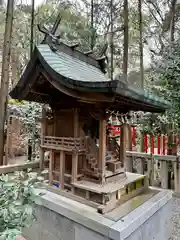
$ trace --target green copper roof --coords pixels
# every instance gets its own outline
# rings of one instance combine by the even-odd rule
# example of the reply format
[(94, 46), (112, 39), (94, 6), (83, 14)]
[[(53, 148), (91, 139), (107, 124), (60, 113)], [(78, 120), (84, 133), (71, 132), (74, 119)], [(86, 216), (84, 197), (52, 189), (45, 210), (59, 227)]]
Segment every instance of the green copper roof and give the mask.
[[(34, 73), (38, 71), (47, 72), (52, 81), (56, 82), (58, 85), (62, 85), (74, 91), (80, 91), (86, 93), (95, 92), (109, 98), (110, 102), (114, 102), (114, 106), (121, 107), (123, 104), (127, 110), (155, 112), (163, 111), (170, 107), (170, 104), (166, 101), (151, 94), (146, 91), (130, 86), (121, 80), (116, 80), (110, 81), (103, 72), (103, 68), (101, 60), (96, 59), (68, 46), (64, 44), (55, 45), (41, 44), (35, 48), (33, 56), (29, 62), (18, 83), (10, 94), (13, 98), (25, 100), (29, 99), (28, 97), (31, 93), (31, 88), (38, 80), (39, 73)], [(32, 101), (37, 101), (34, 97), (30, 97)], [(43, 96), (41, 101), (43, 103)], [(96, 99), (94, 99), (95, 103)]]
[(100, 69), (81, 60), (65, 53), (64, 52), (56, 51), (53, 52), (49, 46), (50, 45), (44, 44), (42, 44), (37, 47), (41, 55), (51, 68), (58, 73), (66, 78), (78, 81), (89, 82), (105, 82), (109, 81), (104, 74)]

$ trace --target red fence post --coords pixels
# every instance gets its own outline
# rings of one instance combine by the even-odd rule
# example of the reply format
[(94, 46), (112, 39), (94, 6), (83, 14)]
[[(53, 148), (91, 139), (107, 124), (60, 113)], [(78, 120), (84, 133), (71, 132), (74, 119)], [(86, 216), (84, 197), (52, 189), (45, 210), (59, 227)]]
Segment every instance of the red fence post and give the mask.
[(162, 153), (161, 152), (161, 136), (158, 136), (157, 140), (158, 154)]
[(132, 142), (135, 147), (136, 145), (136, 128), (134, 127), (132, 127)]
[(152, 134), (151, 139), (151, 153), (154, 154), (154, 136)]
[(166, 146), (165, 139), (165, 135), (163, 135), (162, 138), (162, 154), (165, 155), (165, 146), (166, 148), (165, 144)]
[(146, 134), (144, 137), (144, 150), (147, 154), (148, 150), (148, 136)]

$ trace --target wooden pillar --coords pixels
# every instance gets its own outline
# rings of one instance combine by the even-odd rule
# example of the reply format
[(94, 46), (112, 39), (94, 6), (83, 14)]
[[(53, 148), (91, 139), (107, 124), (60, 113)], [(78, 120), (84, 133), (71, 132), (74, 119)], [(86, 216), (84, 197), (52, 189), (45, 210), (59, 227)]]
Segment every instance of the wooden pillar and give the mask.
[(99, 120), (99, 148), (99, 152), (98, 167), (99, 171), (102, 175), (102, 183), (104, 180), (103, 178), (105, 173), (106, 157), (106, 121), (101, 119), (102, 120)]
[(54, 117), (53, 122), (53, 135), (56, 136), (57, 120), (56, 110), (55, 112), (54, 110), (53, 117)]
[(59, 178), (60, 186), (61, 189), (64, 189), (64, 179), (65, 165), (65, 156), (64, 151), (60, 151), (60, 174)]
[(42, 109), (41, 127), (41, 140), (40, 153), (40, 170), (42, 171), (44, 168), (44, 150), (41, 146), (44, 145), (44, 137), (46, 133), (46, 111), (44, 107)]
[[(126, 139), (127, 137), (126, 151), (132, 151), (132, 134), (131, 125), (127, 124), (127, 134)], [(132, 172), (133, 166), (133, 159), (134, 158), (125, 156), (125, 161), (124, 163), (125, 171), (130, 172)]]
[(52, 185), (53, 181), (53, 170), (54, 158), (54, 154), (53, 150), (50, 150), (50, 154), (49, 165), (49, 185)]
[(154, 159), (152, 155), (150, 159), (149, 157), (147, 160), (147, 166), (149, 181), (149, 185), (153, 186), (154, 184)]
[(75, 108), (74, 111), (74, 135), (75, 139), (77, 137), (79, 137), (79, 114), (78, 113), (79, 109), (77, 108)]
[[(72, 182), (76, 182), (77, 181), (78, 169), (78, 153), (73, 153), (72, 156)], [(78, 112), (79, 110), (80, 109), (76, 108), (74, 110), (74, 138), (80, 137), (79, 136), (79, 116)]]
[(139, 160), (138, 167), (138, 173), (140, 174), (144, 174), (144, 164), (145, 160), (146, 159), (142, 158), (137, 159)]
[(161, 175), (160, 173), (161, 179), (161, 187), (164, 189), (168, 189), (168, 166), (167, 161), (161, 161), (161, 167), (160, 165), (161, 169), (160, 168)]
[(120, 162), (121, 160), (122, 167), (124, 167), (124, 165), (126, 157), (126, 148), (127, 138), (126, 140), (127, 134), (127, 124), (123, 124), (121, 125), (120, 136), (120, 145), (119, 158)]
[(180, 170), (179, 157), (177, 157), (177, 161), (173, 163), (174, 169), (174, 189), (175, 193), (180, 193)]
[(72, 158), (72, 182), (76, 182), (77, 181), (78, 169), (78, 153), (73, 153)]

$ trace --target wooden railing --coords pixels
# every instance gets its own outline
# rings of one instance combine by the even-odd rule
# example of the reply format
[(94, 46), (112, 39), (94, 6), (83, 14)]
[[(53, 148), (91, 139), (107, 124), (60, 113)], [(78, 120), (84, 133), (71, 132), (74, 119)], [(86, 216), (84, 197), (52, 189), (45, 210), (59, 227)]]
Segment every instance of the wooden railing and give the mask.
[(163, 188), (166, 189), (174, 189), (176, 193), (177, 192), (180, 193), (180, 156), (164, 155), (154, 155), (146, 153), (137, 152), (133, 152), (127, 151), (126, 154), (126, 161), (130, 161), (132, 164), (132, 172), (135, 172), (141, 174), (147, 174), (149, 178), (150, 185), (154, 186), (158, 186)]
[(97, 161), (98, 161), (99, 155), (99, 148), (96, 144), (95, 140), (91, 139), (93, 138), (88, 137), (87, 139), (86, 137), (87, 152), (93, 154), (96, 160)]
[(65, 137), (61, 137), (45, 136), (43, 140), (43, 145), (41, 147), (48, 149), (62, 150), (67, 151), (74, 151), (78, 152), (85, 151), (86, 149), (86, 143), (84, 138), (79, 138)]

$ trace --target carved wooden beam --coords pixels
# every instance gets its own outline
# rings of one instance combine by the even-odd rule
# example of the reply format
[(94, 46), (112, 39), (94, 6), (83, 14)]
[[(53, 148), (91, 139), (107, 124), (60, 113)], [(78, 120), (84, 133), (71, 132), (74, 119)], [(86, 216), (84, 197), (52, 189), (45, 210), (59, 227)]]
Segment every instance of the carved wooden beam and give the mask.
[(79, 47), (80, 44), (79, 43), (75, 43), (75, 44), (69, 46), (70, 48), (74, 49), (78, 47)]
[(106, 120), (107, 118), (106, 110), (102, 108), (97, 108), (99, 109), (94, 109), (94, 110), (90, 112), (90, 114), (94, 119), (99, 120)]
[(93, 54), (93, 51), (91, 50), (83, 53), (88, 56), (88, 55)]

